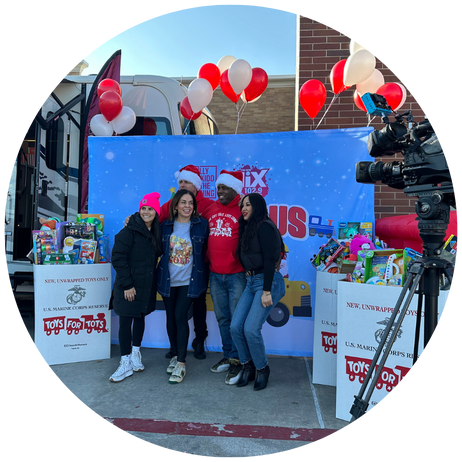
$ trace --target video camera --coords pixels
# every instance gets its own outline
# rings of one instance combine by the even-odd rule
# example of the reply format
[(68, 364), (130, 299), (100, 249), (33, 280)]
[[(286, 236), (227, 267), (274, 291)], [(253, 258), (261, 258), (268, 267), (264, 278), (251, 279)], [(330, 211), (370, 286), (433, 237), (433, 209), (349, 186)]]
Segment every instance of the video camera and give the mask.
[(375, 94), (366, 93), (362, 98), (369, 114), (382, 114), (382, 120), (386, 125), (380, 130), (374, 130), (369, 136), (367, 143), (368, 150), (371, 157), (389, 156), (401, 152), (405, 158), (401, 161), (381, 162), (382, 161), (372, 162), (363, 161), (356, 164), (356, 182), (370, 184), (379, 181), (395, 189), (403, 189), (405, 194), (409, 196), (432, 195), (433, 191), (454, 196), (453, 186), (447, 163), (439, 141), (429, 121), (426, 120), (420, 123), (415, 123), (410, 110), (400, 115), (395, 113), (395, 122), (389, 122), (388, 116), (392, 111), (383, 96)]

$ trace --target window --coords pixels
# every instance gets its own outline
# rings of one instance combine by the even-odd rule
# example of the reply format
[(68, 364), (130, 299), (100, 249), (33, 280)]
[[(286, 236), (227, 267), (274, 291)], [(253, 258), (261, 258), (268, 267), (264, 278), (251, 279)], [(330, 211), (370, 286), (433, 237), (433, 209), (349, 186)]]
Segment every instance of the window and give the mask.
[(161, 117), (136, 117), (136, 122), (134, 127), (129, 131), (123, 134), (123, 136), (138, 136), (142, 135), (151, 136), (158, 135), (156, 136), (168, 135), (172, 135), (172, 130), (170, 122), (167, 118)]

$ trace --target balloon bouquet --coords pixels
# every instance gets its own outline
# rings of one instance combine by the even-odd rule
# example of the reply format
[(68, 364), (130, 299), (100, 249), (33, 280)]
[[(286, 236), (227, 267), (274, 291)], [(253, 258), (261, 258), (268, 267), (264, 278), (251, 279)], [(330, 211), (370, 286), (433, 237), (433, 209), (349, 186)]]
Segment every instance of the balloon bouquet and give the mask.
[[(235, 134), (237, 131), (240, 118), (247, 104), (255, 102), (258, 100), (266, 89), (268, 84), (268, 77), (265, 71), (261, 68), (252, 68), (248, 62), (242, 59), (237, 59), (232, 56), (228, 55), (221, 58), (216, 65), (212, 63), (206, 63), (198, 71), (197, 79), (193, 80), (189, 86), (187, 95), (182, 101), (180, 105), (180, 111), (184, 118), (190, 121), (198, 118), (201, 114), (203, 109), (209, 104), (212, 99), (214, 90), (219, 86), (226, 97), (235, 103), (238, 117)], [(240, 108), (237, 105), (240, 98), (243, 102)]]
[[(332, 67), (329, 78), (334, 96), (329, 106), (316, 127), (317, 128), (334, 102), (342, 92), (356, 85), (353, 97), (354, 104), (363, 111), (367, 111), (360, 97), (366, 93), (375, 93), (384, 96), (393, 111), (397, 111), (404, 103), (407, 97), (406, 87), (399, 83), (385, 83), (382, 73), (376, 67), (376, 59), (371, 53), (355, 42), (350, 41), (350, 56), (346, 59), (341, 60)], [(317, 116), (326, 100), (327, 92), (323, 83), (313, 78), (303, 84), (299, 93), (300, 104), (307, 114), (313, 119)], [(369, 117), (369, 125), (371, 121)]]
[(133, 128), (136, 122), (136, 116), (133, 110), (127, 106), (123, 106), (121, 87), (117, 81), (108, 78), (101, 81), (97, 88), (97, 92), (99, 99), (98, 103), (101, 114), (97, 114), (93, 116), (90, 122), (90, 129), (94, 136), (112, 136), (113, 133), (118, 134), (126, 133)]

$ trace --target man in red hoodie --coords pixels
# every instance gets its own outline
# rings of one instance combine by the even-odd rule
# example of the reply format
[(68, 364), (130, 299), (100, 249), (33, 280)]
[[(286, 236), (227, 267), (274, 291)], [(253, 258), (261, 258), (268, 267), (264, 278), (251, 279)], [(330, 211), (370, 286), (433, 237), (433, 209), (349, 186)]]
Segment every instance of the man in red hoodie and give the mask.
[(224, 383), (234, 385), (238, 381), (242, 373), (242, 366), (238, 358), (238, 354), (230, 333), (230, 325), (232, 316), (246, 285), (245, 273), (237, 255), (239, 225), (238, 221), (241, 214), (239, 203), (243, 182), (243, 174), (239, 171), (230, 171), (222, 170), (216, 181), (218, 200), (212, 203), (204, 212), (202, 216), (208, 220), (210, 230), (207, 253), (210, 267), (210, 291), (221, 336), (224, 358), (211, 368), (211, 372), (228, 372)]

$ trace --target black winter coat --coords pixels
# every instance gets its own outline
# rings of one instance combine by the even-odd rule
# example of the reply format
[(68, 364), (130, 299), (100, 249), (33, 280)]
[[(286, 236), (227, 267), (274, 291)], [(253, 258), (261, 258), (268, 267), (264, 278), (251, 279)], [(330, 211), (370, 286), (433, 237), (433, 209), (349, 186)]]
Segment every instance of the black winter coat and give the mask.
[[(128, 225), (121, 230), (115, 237), (112, 253), (112, 264), (116, 274), (111, 300), (109, 308), (114, 310), (117, 315), (122, 316), (139, 317), (143, 314), (147, 315), (155, 310), (157, 290), (157, 274), (156, 269), (157, 261), (161, 254), (153, 243), (152, 234), (137, 212), (131, 216)], [(134, 301), (129, 301), (124, 298), (124, 291), (135, 287), (136, 295)]]

